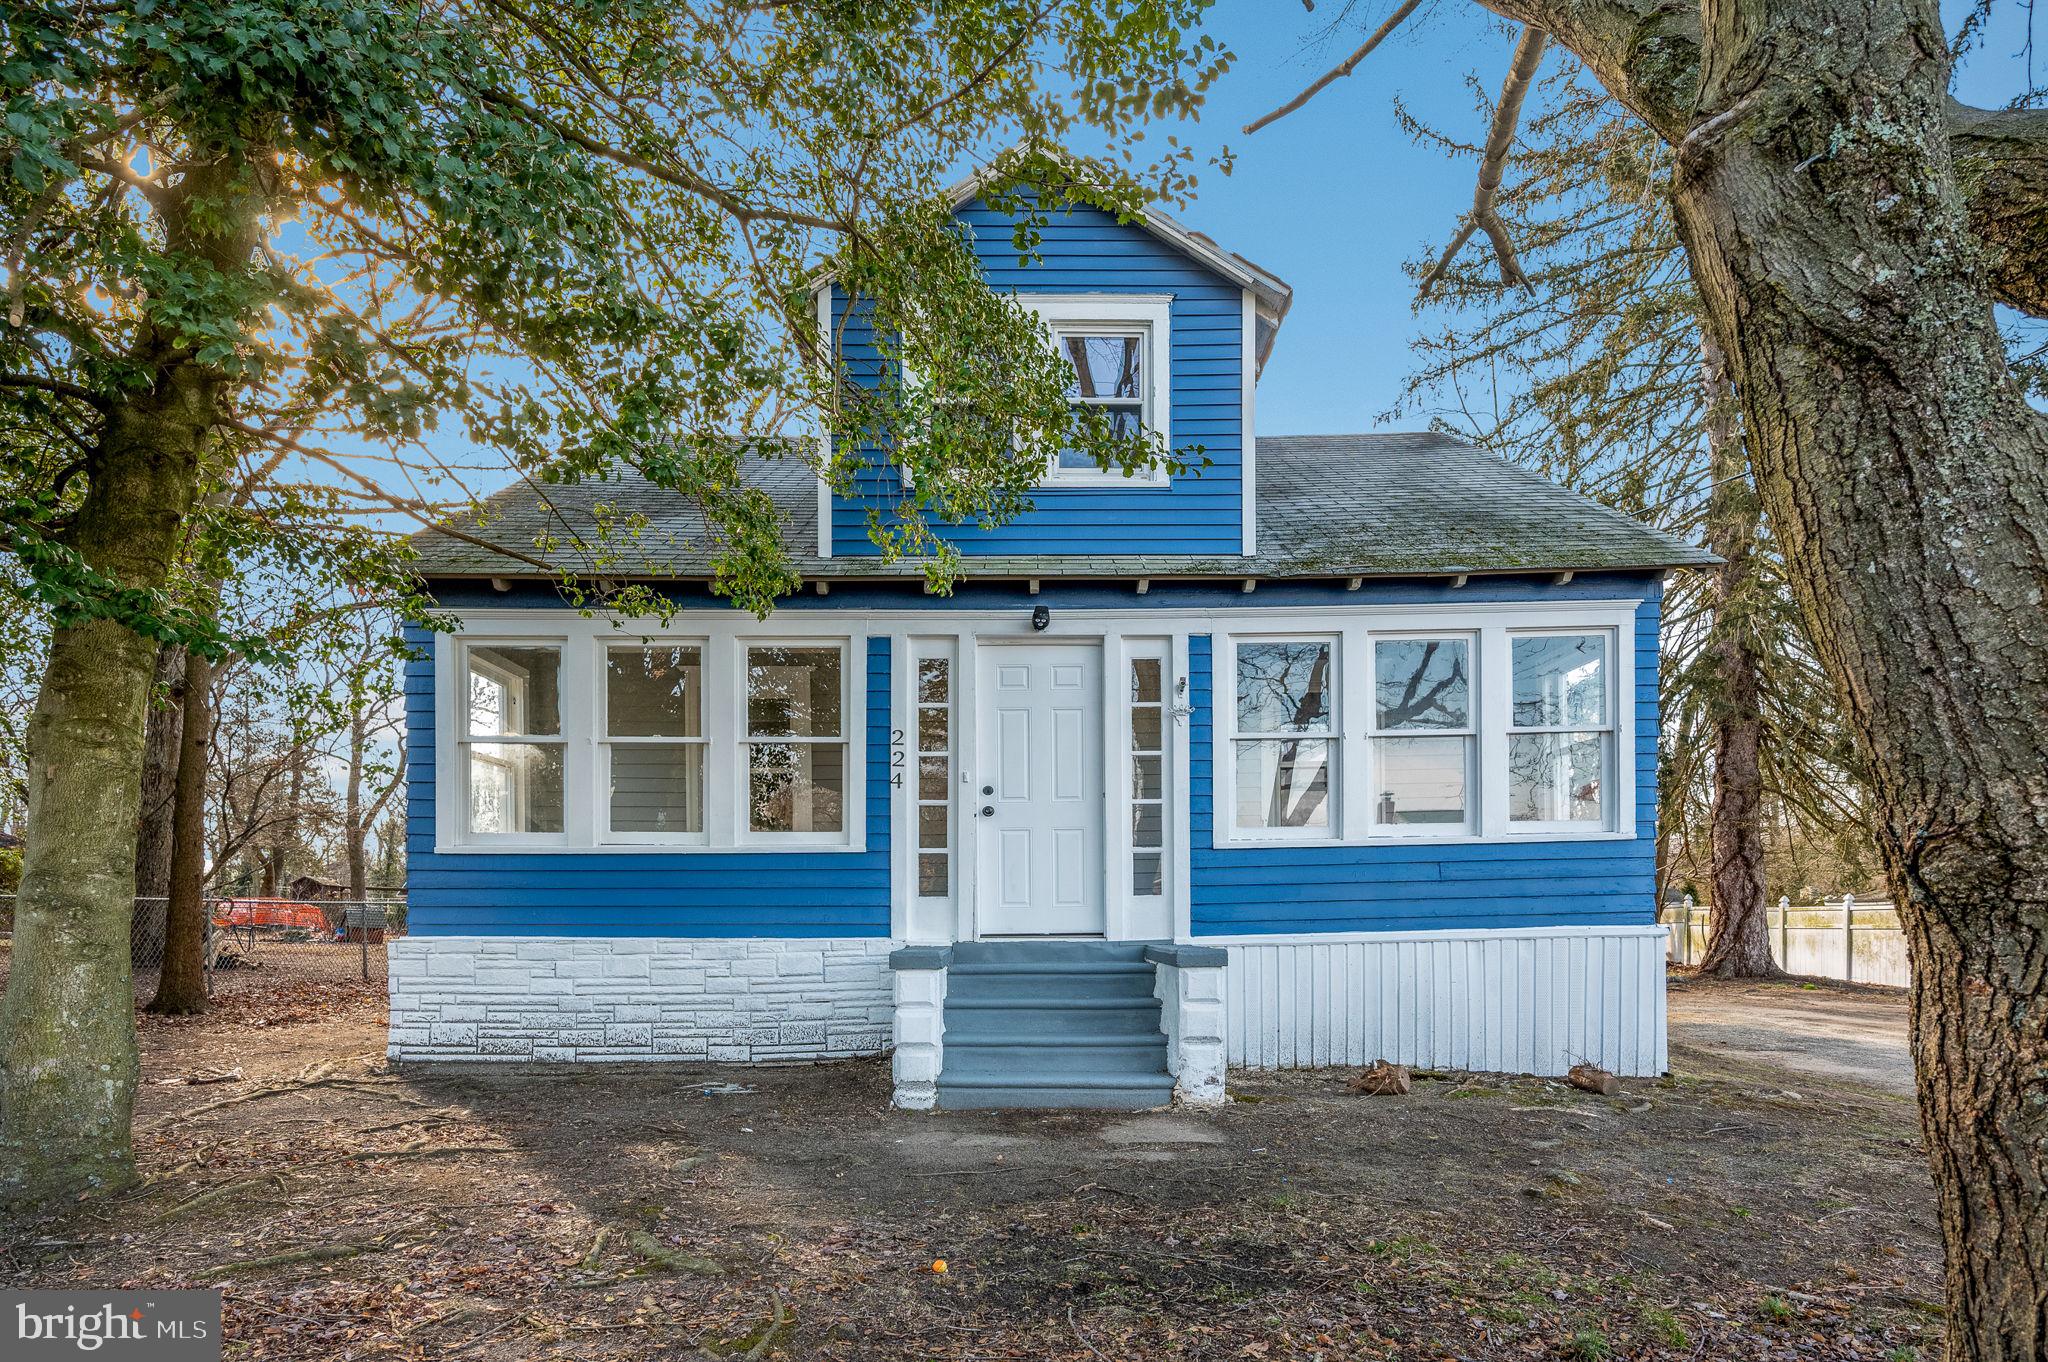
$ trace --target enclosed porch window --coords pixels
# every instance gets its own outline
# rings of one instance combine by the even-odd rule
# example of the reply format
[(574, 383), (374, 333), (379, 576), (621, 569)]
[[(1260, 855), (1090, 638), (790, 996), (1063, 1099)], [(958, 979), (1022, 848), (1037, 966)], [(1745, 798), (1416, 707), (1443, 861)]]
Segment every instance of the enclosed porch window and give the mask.
[(1235, 822), (1237, 827), (1323, 836), (1330, 829), (1335, 760), (1332, 735), (1336, 641), (1332, 639), (1247, 639), (1237, 642), (1235, 668)]
[(837, 644), (749, 646), (745, 651), (747, 831), (765, 834), (836, 834), (844, 831), (847, 782), (847, 745), (845, 737), (844, 646)]
[(561, 648), (557, 645), (470, 644), (465, 650), (464, 756), (468, 833), (484, 837), (561, 834), (564, 828), (564, 748), (561, 725)]

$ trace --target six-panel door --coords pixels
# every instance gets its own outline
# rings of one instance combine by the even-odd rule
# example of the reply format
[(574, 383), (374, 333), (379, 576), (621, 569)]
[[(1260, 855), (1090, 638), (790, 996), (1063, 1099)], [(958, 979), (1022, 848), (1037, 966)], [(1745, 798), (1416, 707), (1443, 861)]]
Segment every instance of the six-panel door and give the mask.
[(1104, 817), (1101, 649), (1094, 644), (1057, 644), (984, 646), (978, 659), (979, 769), (968, 792), (970, 824), (978, 829), (976, 914), (978, 936), (1099, 935), (1105, 931), (1103, 847)]

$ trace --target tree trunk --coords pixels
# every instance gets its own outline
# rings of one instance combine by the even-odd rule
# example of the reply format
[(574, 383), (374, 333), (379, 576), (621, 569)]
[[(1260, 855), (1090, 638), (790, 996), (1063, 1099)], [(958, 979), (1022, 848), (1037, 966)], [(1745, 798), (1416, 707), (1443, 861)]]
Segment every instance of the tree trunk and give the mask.
[(182, 728), (185, 649), (169, 643), (158, 648), (151, 694), (163, 693), (163, 702), (150, 704), (146, 724), (137, 831), (135, 907), (131, 935), (131, 961), (136, 969), (153, 968), (163, 959), (166, 902), (169, 892), (173, 835), (173, 807)]
[[(0, 1006), (0, 1200), (40, 1200), (126, 1184), (135, 1178), (130, 1127), (138, 1066), (129, 949), (146, 702), (158, 646), (117, 619), (59, 619), (52, 632), (44, 675), (27, 734), (28, 814), (24, 867), (6, 995)], [(152, 381), (109, 403), (85, 470), (85, 491), (66, 540), (86, 565), (130, 590), (155, 591), (166, 581), (224, 405), (228, 378), (218, 367), (198, 364), (188, 340), (143, 320), (126, 360)], [(260, 241), (266, 160), (254, 154), (244, 161), (187, 166), (179, 187), (160, 198), (167, 251), (219, 271), (243, 271)]]
[[(34, 1200), (126, 1184), (134, 1175), (129, 1129), (137, 1071), (129, 942), (135, 882), (135, 819), (139, 800), (146, 701), (158, 650), (154, 643), (114, 620), (95, 620), (56, 627), (28, 735), (29, 803), (23, 874), (7, 990), (0, 1012), (0, 1198)], [(202, 450), (217, 409), (217, 388), (187, 367), (173, 370), (160, 389), (113, 411), (92, 467), (71, 542), (88, 564), (130, 588), (157, 589), (165, 580), (196, 485)]]
[(345, 833), (348, 881), (346, 897), (359, 905), (366, 897), (367, 871), (366, 842), (367, 827), (363, 809), (363, 784), (367, 742), (367, 727), (359, 702), (350, 719), (348, 761), (345, 791)]
[(1673, 202), (1713, 332), (1729, 350), (1760, 490), (1813, 638), (1867, 757), (1877, 836), (1913, 953), (1912, 1024), (1922, 1116), (1948, 1251), (1948, 1356), (1958, 1359), (2038, 1359), (2048, 1352), (2048, 741), (2048, 418), (2028, 407), (2010, 376), (1989, 302), (1995, 258), (1976, 246), (1948, 140), (1948, 47), (1935, 0), (1857, 0), (1743, 7), (1708, 2), (1696, 131), (1679, 139)]
[(295, 745), (287, 759), (290, 763), (284, 811), (273, 834), (275, 840), (264, 862), (264, 897), (283, 897), (290, 893), (291, 878), (288, 874), (292, 856), (298, 845), (301, 825), (300, 812), (304, 796), (306, 768), (304, 747)]
[(1771, 977), (1781, 973), (1771, 953), (1764, 873), (1761, 691), (1756, 632), (1748, 616), (1757, 596), (1759, 505), (1750, 484), (1725, 357), (1716, 340), (1703, 338), (1701, 378), (1707, 410), (1711, 484), (1706, 523), (1707, 546), (1725, 560), (1713, 573), (1714, 616), (1707, 647), (1713, 662), (1714, 771), (1711, 822), (1711, 912), (1707, 945), (1699, 972), (1721, 978)]
[(174, 837), (165, 952), (157, 993), (150, 1005), (151, 1012), (190, 1016), (207, 1010), (205, 968), (207, 912), (204, 894), (206, 854), (205, 787), (208, 751), (212, 734), (212, 662), (196, 651), (187, 653), (184, 675), (182, 733), (174, 796)]

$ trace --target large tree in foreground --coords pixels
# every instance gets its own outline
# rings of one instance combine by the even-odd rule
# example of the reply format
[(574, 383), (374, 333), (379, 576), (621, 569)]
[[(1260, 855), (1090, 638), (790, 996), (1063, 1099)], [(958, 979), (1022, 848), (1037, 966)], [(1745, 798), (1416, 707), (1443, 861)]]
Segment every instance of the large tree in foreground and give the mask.
[[(1135, 119), (1188, 111), (1225, 61), (1211, 40), (1186, 37), (1203, 0), (1085, 0), (760, 4), (729, 0), (394, 0), (116, 0), (87, 6), (19, 0), (0, 9), (0, 239), (7, 275), (0, 301), (0, 538), (54, 625), (28, 745), (28, 845), (0, 1036), (0, 1195), (39, 1196), (128, 1181), (135, 1064), (128, 940), (145, 701), (162, 641), (218, 656), (232, 641), (163, 590), (202, 489), (260, 471), (324, 470), (330, 511), (416, 507), (449, 458), (434, 425), (532, 477), (597, 476), (628, 464), (705, 506), (722, 592), (762, 612), (795, 584), (766, 495), (737, 477), (742, 456), (816, 450), (776, 438), (793, 414), (851, 437), (840, 448), (888, 442), (919, 476), (889, 549), (929, 548), (920, 512), (998, 519), (1017, 510), (1050, 452), (1074, 442), (1105, 461), (1135, 463), (1154, 451), (1065, 405), (1067, 372), (1028, 313), (988, 292), (951, 222), (943, 188), (967, 161), (1007, 145), (989, 192), (1033, 181), (1044, 209), (1078, 197), (1115, 209), (1189, 184), (1184, 152), (1150, 167), (1085, 164), (1057, 150), (1069, 134), (1125, 145)], [(864, 394), (834, 385), (803, 286), (827, 255), (924, 382)], [(619, 517), (622, 544), (584, 544), (594, 573), (629, 575), (630, 517)]]
[(1921, 1110), (1947, 1250), (1951, 1357), (2030, 1361), (2048, 1353), (2048, 740), (2048, 416), (2028, 405), (1994, 316), (1994, 304), (2048, 315), (2048, 111), (1968, 109), (1950, 97), (1951, 50), (1935, 0), (1483, 0), (1524, 27), (1461, 243), (1483, 232), (1508, 278), (1520, 272), (1493, 197), (1519, 105), (1546, 35), (1571, 50), (1613, 98), (1672, 148), (1671, 204), (1710, 335), (1726, 354), (1756, 481), (1812, 639), (1859, 741), (1880, 848), (1912, 949), (1912, 1026)]

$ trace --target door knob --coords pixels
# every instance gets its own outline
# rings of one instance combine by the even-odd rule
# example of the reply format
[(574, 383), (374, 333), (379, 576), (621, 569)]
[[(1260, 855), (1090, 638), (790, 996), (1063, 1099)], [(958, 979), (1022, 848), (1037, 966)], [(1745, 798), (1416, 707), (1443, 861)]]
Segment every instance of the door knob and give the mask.
[(995, 811), (992, 805), (984, 805), (980, 812), (983, 817), (993, 816)]

